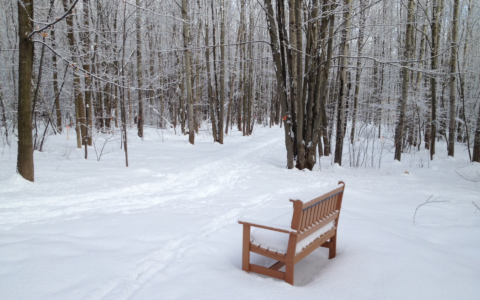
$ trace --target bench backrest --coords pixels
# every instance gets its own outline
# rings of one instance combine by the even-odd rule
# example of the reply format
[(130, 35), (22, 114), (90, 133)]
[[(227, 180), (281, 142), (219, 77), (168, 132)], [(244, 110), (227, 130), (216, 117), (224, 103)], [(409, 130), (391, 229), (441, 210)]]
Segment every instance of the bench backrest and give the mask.
[(292, 220), (291, 228), (297, 230), (299, 235), (297, 242), (298, 242), (317, 230), (334, 220), (336, 220), (335, 226), (338, 226), (338, 221), (345, 184), (344, 182), (340, 181), (338, 186), (330, 191), (308, 202), (304, 203), (300, 200), (292, 200), (294, 210)]

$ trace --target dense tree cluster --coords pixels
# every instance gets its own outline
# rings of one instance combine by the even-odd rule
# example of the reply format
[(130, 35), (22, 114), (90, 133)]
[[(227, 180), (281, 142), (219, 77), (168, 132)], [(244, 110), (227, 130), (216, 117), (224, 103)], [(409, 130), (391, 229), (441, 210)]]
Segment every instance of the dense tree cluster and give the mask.
[(208, 124), (215, 142), (224, 143), (224, 135), (234, 128), (249, 136), (260, 123), (267, 126), (279, 125), (284, 127), (288, 168), (313, 169), (318, 155), (335, 155), (334, 161), (342, 165), (344, 139), (349, 142), (348, 161), (352, 166), (369, 165), (359, 158), (358, 149), (366, 139), (393, 139), (396, 159), (400, 160), (403, 152), (429, 148), (432, 160), (435, 153), (435, 142), (442, 139), (447, 141), (449, 155), (454, 156), (454, 143), (466, 143), (472, 161), (480, 162), (480, 48), (475, 47), (480, 37), (480, 5), (472, 0), (212, 0), (155, 1), (151, 0), (0, 0), (0, 136), (5, 145), (18, 140), (18, 172), (27, 179), (33, 180), (33, 150), (42, 151), (45, 138), (52, 134), (61, 134), (67, 126), (75, 129), (78, 148), (85, 146), (85, 159), (95, 134), (110, 133), (121, 135), (128, 165), (126, 131), (135, 125), (142, 139), (144, 126), (171, 127), (189, 136), (190, 143), (194, 144), (196, 133)]

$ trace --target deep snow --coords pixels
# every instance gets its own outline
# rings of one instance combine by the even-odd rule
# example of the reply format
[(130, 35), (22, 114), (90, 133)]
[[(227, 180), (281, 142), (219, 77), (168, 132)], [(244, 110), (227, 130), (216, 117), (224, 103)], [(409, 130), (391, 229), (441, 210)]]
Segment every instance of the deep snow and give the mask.
[[(235, 130), (225, 140), (225, 145), (214, 144), (207, 133), (197, 135), (195, 146), (190, 145), (185, 136), (177, 136), (171, 131), (148, 128), (143, 142), (131, 130), (129, 136), (130, 167), (124, 167), (124, 155), (117, 141), (111, 139), (98, 162), (93, 147), (89, 149), (89, 160), (83, 160), (83, 150), (76, 150), (74, 135), (51, 136), (45, 152), (35, 152), (35, 183), (28, 182), (15, 174), (16, 146), (3, 147), (0, 157), (0, 299), (295, 299), (300, 298), (312, 299), (480, 299), (480, 209), (480, 180), (480, 164), (470, 164), (464, 146), (458, 144), (455, 158), (447, 158), (444, 144), (439, 143), (436, 159), (429, 163), (427, 151), (404, 155), (402, 162), (394, 162), (387, 142), (381, 168), (351, 168), (346, 162), (343, 167), (332, 165), (332, 157), (324, 157), (314, 171), (287, 170), (283, 134), (283, 129), (257, 127), (252, 137), (244, 137)], [(297, 264), (295, 270), (295, 286), (241, 270), (242, 226), (237, 223), (238, 217), (270, 218), (292, 210), (288, 198), (310, 200), (323, 187), (336, 184), (340, 180), (346, 181), (346, 189), (338, 229), (337, 258), (328, 261), (328, 249), (319, 249)], [(252, 262), (268, 266), (273, 261), (252, 254)]]

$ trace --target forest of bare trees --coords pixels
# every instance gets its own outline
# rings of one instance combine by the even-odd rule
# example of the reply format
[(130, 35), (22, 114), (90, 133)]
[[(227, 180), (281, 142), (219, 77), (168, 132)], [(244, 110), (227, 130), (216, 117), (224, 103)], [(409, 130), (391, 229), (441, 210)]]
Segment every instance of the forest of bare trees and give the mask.
[(455, 143), (465, 145), (471, 161), (480, 162), (480, 47), (480, 4), (473, 0), (203, 0), (95, 0), (0, 0), (0, 134), (3, 147), (9, 147), (18, 141), (17, 171), (26, 179), (34, 181), (33, 151), (44, 151), (44, 142), (52, 134), (65, 134), (67, 126), (75, 130), (78, 148), (84, 147), (86, 160), (95, 136), (109, 134), (119, 135), (128, 167), (127, 131), (134, 127), (141, 139), (144, 135), (144, 127), (172, 128), (187, 136), (192, 145), (199, 130), (207, 130), (216, 142), (223, 144), (229, 132), (239, 130), (246, 136), (251, 135), (255, 126), (280, 126), (284, 129), (288, 168), (313, 169), (319, 156), (334, 155), (334, 163), (373, 167), (375, 163), (359, 159), (359, 154), (369, 142), (392, 140), (392, 159), (402, 160), (402, 153), (428, 149), (433, 160), (436, 148), (448, 146), (448, 155), (453, 156)]

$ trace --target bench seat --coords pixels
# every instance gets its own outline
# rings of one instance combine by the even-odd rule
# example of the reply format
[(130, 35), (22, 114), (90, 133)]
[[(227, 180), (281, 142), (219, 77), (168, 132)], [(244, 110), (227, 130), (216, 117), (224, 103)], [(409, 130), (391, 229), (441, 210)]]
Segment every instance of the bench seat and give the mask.
[[(288, 246), (289, 234), (281, 232), (260, 228), (255, 228), (251, 233), (250, 241), (252, 245), (275, 253), (286, 254)], [(298, 243), (297, 242), (295, 254), (298, 254), (310, 244), (329, 231), (335, 228), (333, 220), (327, 224), (313, 232), (306, 238)], [(279, 216), (269, 221), (271, 224), (290, 227), (292, 217), (292, 213), (290, 212)]]

